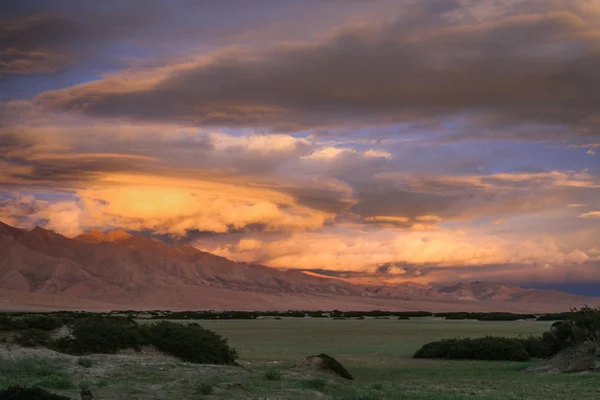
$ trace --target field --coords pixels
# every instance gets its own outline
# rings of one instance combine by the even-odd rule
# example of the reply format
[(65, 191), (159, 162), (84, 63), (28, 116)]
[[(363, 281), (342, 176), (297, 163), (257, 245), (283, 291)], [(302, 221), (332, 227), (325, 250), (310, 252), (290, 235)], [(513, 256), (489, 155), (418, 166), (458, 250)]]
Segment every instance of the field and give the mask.
[[(80, 384), (89, 386), (96, 399), (120, 398), (125, 399), (207, 398), (230, 399), (309, 399), (315, 398), (348, 400), (421, 399), (600, 399), (600, 374), (574, 374), (570, 375), (534, 374), (522, 370), (533, 363), (415, 360), (410, 357), (422, 344), (443, 338), (461, 337), (537, 335), (548, 329), (552, 322), (518, 321), (511, 322), (455, 321), (427, 317), (408, 320), (365, 319), (359, 320), (304, 319), (222, 320), (196, 321), (228, 338), (239, 354), (241, 367), (216, 367), (190, 364), (152, 353), (90, 356), (95, 366), (82, 368), (74, 357), (38, 350), (23, 350), (22, 354), (10, 353), (4, 355), (0, 371), (10, 382), (40, 383), (76, 398)], [(322, 352), (335, 357), (354, 375), (355, 381), (347, 381), (324, 374), (308, 374), (293, 368), (295, 362), (303, 357)], [(0, 386), (7, 384), (0, 379)]]

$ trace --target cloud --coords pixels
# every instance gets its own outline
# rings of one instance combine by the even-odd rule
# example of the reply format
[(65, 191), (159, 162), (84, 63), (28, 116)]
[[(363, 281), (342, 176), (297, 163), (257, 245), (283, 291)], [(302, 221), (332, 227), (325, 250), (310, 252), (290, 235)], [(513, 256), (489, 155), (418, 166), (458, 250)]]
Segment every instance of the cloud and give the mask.
[(247, 127), (286, 130), (340, 126), (344, 124), (383, 124), (401, 121), (435, 120), (466, 113), (468, 132), (508, 132), (516, 126), (536, 128), (538, 132), (531, 135), (596, 135), (598, 94), (590, 88), (590, 82), (598, 80), (597, 21), (600, 13), (583, 2), (547, 2), (547, 7), (533, 11), (513, 9), (517, 13), (492, 19), (454, 18), (455, 14), (466, 10), (457, 1), (443, 7), (438, 3), (422, 2), (407, 8), (394, 22), (347, 25), (320, 42), (282, 44), (269, 49), (239, 48), (220, 49), (184, 63), (169, 65), (144, 74), (125, 72), (69, 88), (45, 92), (36, 98), (39, 103), (55, 109), (80, 111), (95, 116), (191, 123), (206, 126)]
[(579, 218), (590, 219), (600, 219), (600, 211), (590, 211), (592, 212), (583, 213), (578, 216)]
[(482, 1), (452, 0), (347, 2), (282, 2), (277, 0), (198, 2), (180, 7), (150, 0), (142, 10), (135, 2), (123, 1), (108, 9), (103, 3), (86, 3), (57, 8), (40, 1), (26, 0), (6, 8), (0, 29), (0, 75), (0, 114), (0, 219), (20, 227), (44, 226), (72, 236), (88, 228), (141, 230), (178, 243), (196, 242), (198, 247), (243, 261), (256, 261), (283, 268), (334, 270), (351, 279), (441, 281), (453, 278), (534, 279), (594, 275), (599, 244), (595, 219), (600, 179), (592, 158), (580, 157), (570, 149), (597, 152), (598, 96), (594, 83), (599, 80), (600, 9), (593, 1)]
[(372, 158), (378, 158), (391, 159), (392, 157), (391, 153), (386, 150), (380, 149), (368, 149), (364, 154), (365, 157)]
[[(494, 265), (496, 269), (513, 265), (529, 265), (531, 269), (542, 268), (546, 265), (561, 267), (567, 264), (580, 264), (589, 261), (590, 257), (582, 250), (565, 250), (549, 236), (538, 240), (510, 240), (476, 231), (469, 232), (465, 235), (456, 235), (450, 230), (425, 231), (382, 232), (376, 230), (360, 231), (344, 231), (339, 228), (320, 232), (299, 232), (266, 241), (242, 241), (230, 244), (211, 244), (209, 240), (196, 243), (199, 248), (233, 259), (259, 262), (278, 268), (319, 269), (333, 271), (352, 271), (358, 273), (382, 272), (381, 266), (395, 265), (400, 267), (394, 269), (386, 268), (385, 272), (403, 276), (401, 280), (438, 280), (442, 274), (447, 278), (459, 269), (472, 274), (486, 275), (485, 268)], [(439, 267), (439, 274), (433, 272)]]
[(335, 159), (343, 155), (353, 154), (356, 152), (352, 149), (346, 148), (324, 147), (316, 150), (305, 158), (316, 160), (324, 160)]
[(68, 60), (68, 56), (62, 52), (56, 52), (46, 46), (50, 42), (64, 40), (72, 32), (77, 29), (70, 22), (59, 17), (28, 16), (23, 18), (13, 19), (2, 19), (0, 26), (0, 38), (3, 44), (3, 48), (0, 52), (0, 73), (53, 73)]
[(38, 225), (64, 234), (68, 236), (73, 236), (82, 232), (82, 227), (81, 223), (84, 211), (78, 201), (71, 201), (51, 202), (37, 199), (33, 196), (29, 195), (21, 195), (18, 193), (7, 193), (0, 197), (0, 220), (13, 226), (29, 229), (31, 229)]
[[(465, 221), (482, 217), (502, 219), (512, 215), (563, 209), (565, 204), (593, 204), (595, 190), (600, 187), (600, 179), (588, 170), (554, 170), (535, 172), (500, 172), (484, 174), (451, 173), (457, 168), (455, 153), (446, 154), (444, 146), (428, 146), (427, 150), (437, 162), (437, 167), (447, 173), (400, 172), (416, 162), (424, 160), (422, 153), (409, 150), (401, 157), (392, 157), (393, 147), (389, 151), (363, 142), (345, 143), (343, 138), (330, 137), (325, 144), (320, 137), (233, 131), (207, 130), (191, 126), (150, 123), (122, 123), (89, 119), (68, 114), (49, 114), (26, 102), (13, 102), (0, 105), (0, 112), (6, 115), (0, 129), (0, 184), (11, 185), (14, 190), (26, 190), (27, 185), (43, 186), (47, 189), (79, 191), (96, 185), (108, 175), (147, 176), (149, 183), (173, 178), (175, 182), (213, 181), (230, 182), (234, 185), (255, 184), (292, 199), (296, 205), (327, 214), (327, 223), (342, 224), (360, 224), (388, 229), (436, 229), (442, 222)], [(368, 156), (371, 149), (381, 153), (382, 157)], [(267, 219), (260, 223), (268, 227), (271, 222)], [(198, 229), (194, 224), (189, 224), (189, 230)], [(404, 141), (399, 146), (408, 146)]]
[[(78, 2), (58, 5), (36, 0), (24, 0), (11, 4), (1, 4), (0, 39), (3, 45), (0, 54), (0, 74), (52, 74), (64, 69), (77, 70), (87, 69), (98, 70), (135, 65), (157, 65), (167, 55), (179, 57), (199, 48), (214, 48), (229, 43), (243, 43), (255, 45), (270, 41), (308, 36), (311, 29), (318, 29), (332, 23), (340, 23), (354, 15), (382, 13), (392, 2), (382, 1), (379, 8), (374, 9), (361, 1), (348, 2), (342, 9), (334, 3), (307, 0), (301, 4), (271, 0), (257, 0), (250, 4), (242, 0), (228, 0), (224, 2), (173, 0), (168, 5), (161, 1), (148, 0), (142, 8), (133, 0), (125, 0), (109, 5)], [(145, 55), (147, 60), (138, 56)]]
[[(221, 232), (244, 229), (278, 230), (289, 231), (310, 229), (322, 227), (333, 215), (298, 204), (292, 196), (268, 188), (248, 183), (162, 178), (155, 176), (108, 174), (98, 178), (93, 186), (74, 190), (73, 200), (46, 202), (35, 201), (26, 203), (20, 197), (4, 199), (0, 215), (4, 219), (25, 227), (38, 224), (53, 228), (64, 234), (81, 233), (81, 229), (119, 227), (130, 230), (149, 230), (157, 233), (183, 236), (190, 230)], [(70, 208), (75, 213), (65, 218), (65, 214)]]

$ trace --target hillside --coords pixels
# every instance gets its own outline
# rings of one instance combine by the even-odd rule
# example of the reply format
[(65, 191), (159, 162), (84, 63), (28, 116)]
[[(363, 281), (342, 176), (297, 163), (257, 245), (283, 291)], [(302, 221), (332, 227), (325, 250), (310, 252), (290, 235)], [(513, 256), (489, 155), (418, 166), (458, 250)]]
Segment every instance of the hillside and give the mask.
[(120, 231), (106, 233), (94, 230), (72, 239), (39, 227), (29, 230), (17, 229), (0, 222), (0, 289), (3, 294), (0, 299), (7, 307), (32, 306), (96, 308), (167, 308), (231, 309), (384, 309), (546, 311), (563, 310), (586, 303), (600, 305), (600, 299), (583, 297), (561, 292), (527, 289), (494, 283), (476, 282), (453, 285), (433, 286), (405, 283), (394, 285), (363, 285), (321, 275), (292, 270), (280, 270), (255, 264), (239, 263), (188, 246), (174, 247), (157, 240)]

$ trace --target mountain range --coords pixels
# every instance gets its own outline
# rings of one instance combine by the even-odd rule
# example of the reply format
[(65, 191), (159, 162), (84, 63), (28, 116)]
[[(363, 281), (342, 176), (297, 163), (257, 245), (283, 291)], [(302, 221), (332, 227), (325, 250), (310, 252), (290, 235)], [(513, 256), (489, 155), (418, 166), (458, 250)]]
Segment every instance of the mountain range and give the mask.
[(95, 229), (72, 239), (40, 227), (29, 230), (19, 229), (0, 222), (0, 309), (86, 309), (90, 310), (119, 309), (221, 309), (254, 310), (322, 309), (363, 310), (492, 311), (537, 312), (565, 311), (574, 306), (600, 304), (600, 298), (592, 298), (551, 290), (524, 289), (517, 286), (483, 282), (460, 283), (452, 285), (424, 285), (410, 282), (391, 285), (361, 284), (308, 271), (282, 270), (256, 264), (235, 262), (188, 246), (171, 246), (161, 241), (119, 230), (106, 233)]

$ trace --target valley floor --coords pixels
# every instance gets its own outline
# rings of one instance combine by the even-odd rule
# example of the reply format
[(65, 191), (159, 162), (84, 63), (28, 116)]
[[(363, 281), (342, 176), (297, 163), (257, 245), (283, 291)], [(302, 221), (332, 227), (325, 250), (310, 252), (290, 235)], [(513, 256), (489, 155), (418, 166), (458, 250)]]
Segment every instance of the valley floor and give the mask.
[[(533, 374), (522, 370), (533, 363), (412, 360), (411, 355), (424, 343), (442, 338), (492, 335), (507, 336), (539, 334), (549, 328), (550, 322), (517, 321), (513, 322), (450, 321), (434, 318), (417, 318), (410, 320), (342, 320), (312, 319), (197, 321), (202, 325), (227, 337), (240, 356), (240, 367), (224, 367), (188, 364), (153, 352), (112, 355), (91, 355), (92, 367), (79, 366), (78, 358), (45, 350), (0, 347), (0, 386), (17, 383), (38, 384), (77, 399), (80, 385), (88, 386), (96, 399), (317, 399), (360, 400), (433, 399), (520, 399), (600, 399), (600, 374)], [(325, 352), (340, 361), (355, 377), (355, 381), (347, 381), (327, 374), (303, 371), (294, 368), (294, 363), (305, 356)]]

